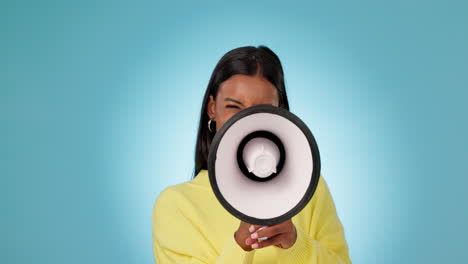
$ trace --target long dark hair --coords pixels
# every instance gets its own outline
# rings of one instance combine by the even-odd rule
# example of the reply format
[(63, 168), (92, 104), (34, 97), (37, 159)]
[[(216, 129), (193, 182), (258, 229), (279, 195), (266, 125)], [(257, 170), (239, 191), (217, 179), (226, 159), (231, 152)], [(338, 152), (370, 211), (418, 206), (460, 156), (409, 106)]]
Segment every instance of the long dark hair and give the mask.
[(235, 74), (240, 74), (254, 76), (260, 69), (260, 74), (277, 88), (279, 97), (279, 107), (289, 110), (289, 106), (286, 91), (282, 66), (278, 56), (266, 46), (261, 45), (257, 47), (249, 46), (241, 47), (231, 50), (223, 56), (217, 64), (212, 74), (205, 93), (200, 114), (200, 120), (196, 144), (195, 155), (195, 166), (193, 178), (203, 169), (207, 169), (207, 163), (208, 155), (211, 143), (215, 133), (209, 132), (208, 127), (209, 117), (207, 113), (207, 105), (211, 94), (215, 100), (217, 95), (219, 86), (222, 82), (228, 79)]

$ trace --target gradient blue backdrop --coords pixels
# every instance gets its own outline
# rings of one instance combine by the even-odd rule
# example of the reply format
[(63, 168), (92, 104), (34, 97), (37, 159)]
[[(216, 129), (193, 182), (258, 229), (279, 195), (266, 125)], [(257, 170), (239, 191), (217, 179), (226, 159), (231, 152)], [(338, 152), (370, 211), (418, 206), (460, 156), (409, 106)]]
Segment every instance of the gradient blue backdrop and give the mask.
[(1, 102), (1, 259), (1, 263), (153, 263), (151, 221), (152, 205), (162, 188), (189, 180), (193, 169), (193, 155), (198, 118), (203, 94), (215, 65), (222, 55), (235, 47), (265, 44), (278, 54), (283, 63), (291, 110), (308, 124), (317, 139), (323, 160), (323, 174), (328, 182), (344, 227), (353, 263), (459, 263), (465, 261), (468, 242), (467, 170), (468, 6), (467, 1), (260, 1), (200, 2), (116, 1), (2, 1), (0, 6)]

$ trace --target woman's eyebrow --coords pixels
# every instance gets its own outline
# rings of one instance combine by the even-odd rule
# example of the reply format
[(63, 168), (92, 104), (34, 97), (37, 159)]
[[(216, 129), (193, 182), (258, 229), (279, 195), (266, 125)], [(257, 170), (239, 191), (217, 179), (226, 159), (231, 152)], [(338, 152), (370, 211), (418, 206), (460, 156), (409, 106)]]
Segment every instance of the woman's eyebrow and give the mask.
[(232, 101), (233, 102), (241, 105), (244, 106), (241, 102), (231, 98), (228, 97), (223, 100), (225, 101)]

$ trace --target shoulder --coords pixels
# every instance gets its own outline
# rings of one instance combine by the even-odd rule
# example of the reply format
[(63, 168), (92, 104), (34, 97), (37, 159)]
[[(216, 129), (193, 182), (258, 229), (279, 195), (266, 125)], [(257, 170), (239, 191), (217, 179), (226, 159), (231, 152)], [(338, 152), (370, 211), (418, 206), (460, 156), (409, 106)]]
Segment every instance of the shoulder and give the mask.
[(336, 210), (333, 197), (330, 191), (329, 186), (325, 179), (321, 174), (317, 188), (313, 196), (311, 203), (312, 210), (317, 214), (320, 212), (323, 216), (330, 216), (336, 214)]
[(181, 210), (185, 208), (193, 206), (194, 202), (199, 200), (206, 196), (209, 189), (205, 186), (200, 185), (198, 179), (193, 179), (183, 183), (169, 186), (162, 190), (157, 197), (154, 204), (153, 213), (173, 211), (177, 209)]
[(155, 212), (166, 211), (169, 209), (173, 208), (183, 200), (185, 186), (185, 183), (181, 183), (183, 184), (180, 184), (169, 186), (162, 190), (159, 195), (158, 195), (154, 204), (154, 208), (153, 211)]
[(325, 195), (329, 195), (329, 188), (327, 182), (323, 176), (324, 175), (320, 175), (320, 176), (315, 193), (318, 196)]
[(315, 189), (312, 197), (304, 209), (300, 212), (301, 217), (306, 217), (304, 218), (308, 219), (313, 216), (312, 215), (315, 211), (320, 210), (330, 202), (331, 196), (329, 190), (328, 185), (325, 179), (322, 175), (320, 175), (318, 183)]
[(315, 191), (311, 202), (314, 208), (315, 207), (322, 207), (326, 206), (326, 207), (330, 206), (333, 201), (329, 187), (327, 182), (323, 176), (324, 175), (321, 175), (317, 186)]
[(181, 211), (184, 207), (184, 203), (182, 198), (182, 194), (179, 185), (175, 185), (164, 188), (160, 193), (156, 199), (153, 208), (152, 215), (152, 219), (153, 227), (157, 230), (159, 235), (161, 235), (163, 231), (167, 226), (170, 226), (175, 223), (173, 222), (181, 219)]

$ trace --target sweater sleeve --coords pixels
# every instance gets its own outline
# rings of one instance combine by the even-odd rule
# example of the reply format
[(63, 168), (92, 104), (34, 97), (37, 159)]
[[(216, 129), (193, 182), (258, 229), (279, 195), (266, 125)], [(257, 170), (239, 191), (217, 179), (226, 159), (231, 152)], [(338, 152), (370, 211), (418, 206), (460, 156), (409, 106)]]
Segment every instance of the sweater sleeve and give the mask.
[(330, 263), (349, 264), (351, 263), (348, 253), (348, 249), (342, 225), (337, 215), (335, 206), (328, 187), (324, 179), (320, 177), (319, 185), (314, 195), (315, 201), (312, 202), (311, 213), (306, 215), (310, 216), (308, 225), (310, 230), (295, 224), (297, 235), (297, 239), (294, 245), (287, 249), (276, 248), (279, 263), (304, 264)]
[(246, 252), (235, 241), (234, 234), (228, 239), (220, 253), (215, 250), (195, 222), (182, 212), (178, 206), (177, 197), (177, 193), (169, 187), (164, 190), (159, 196), (155, 203), (153, 210), (153, 251), (156, 264), (176, 263), (179, 264), (207, 264), (211, 263), (222, 264), (234, 263), (247, 264), (251, 264), (255, 251)]

